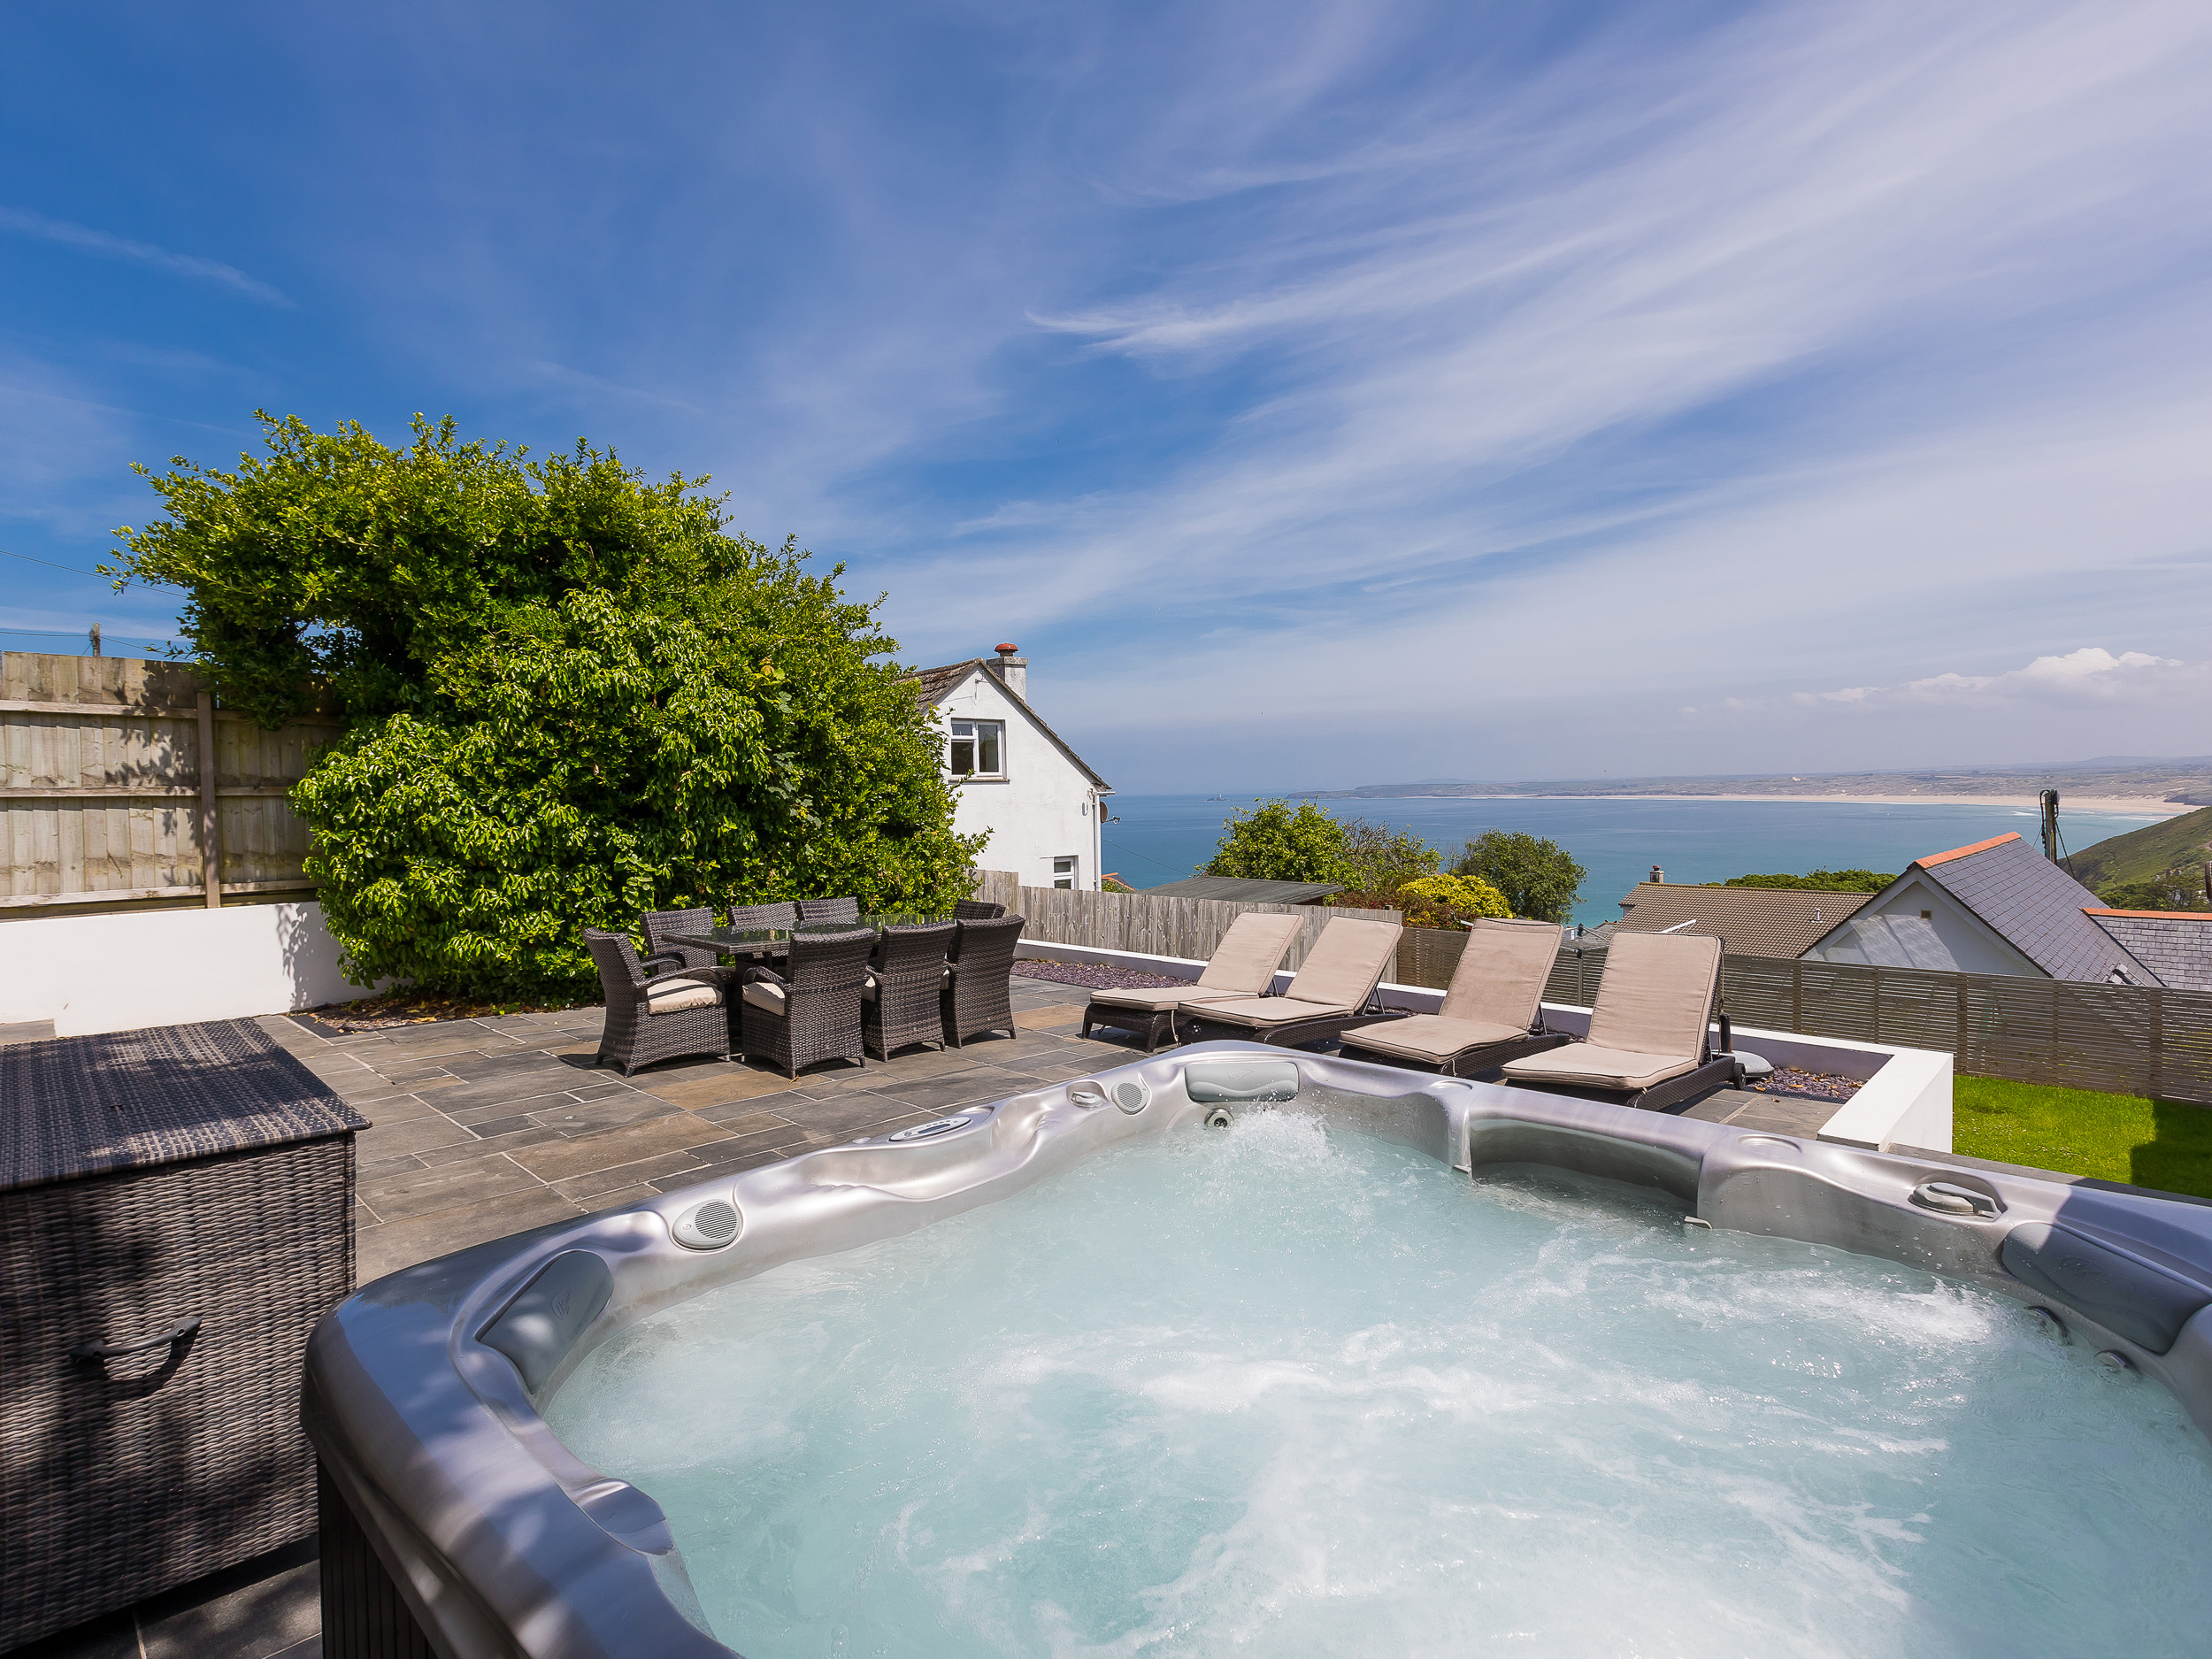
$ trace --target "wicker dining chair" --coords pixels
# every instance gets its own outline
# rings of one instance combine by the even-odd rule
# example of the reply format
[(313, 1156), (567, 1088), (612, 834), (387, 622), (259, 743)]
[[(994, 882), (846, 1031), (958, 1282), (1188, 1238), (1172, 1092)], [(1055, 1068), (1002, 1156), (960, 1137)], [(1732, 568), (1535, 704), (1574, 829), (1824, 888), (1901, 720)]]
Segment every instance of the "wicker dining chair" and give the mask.
[(869, 983), (863, 990), (862, 1018), (864, 1045), (878, 1057), (887, 1060), (894, 1050), (918, 1043), (943, 1044), (940, 993), (946, 977), (947, 953), (955, 936), (956, 924), (949, 922), (886, 927), (872, 964)]
[(956, 920), (985, 920), (1002, 918), (1006, 913), (1004, 905), (972, 899), (955, 900), (952, 914)]
[(744, 906), (734, 906), (730, 910), (727, 926), (734, 929), (781, 927), (787, 928), (796, 926), (799, 919), (797, 904), (787, 901)]
[(626, 935), (588, 928), (582, 936), (600, 973), (606, 1006), (605, 1022), (595, 1064), (618, 1064), (626, 1077), (643, 1066), (676, 1056), (705, 1054), (728, 1058), (732, 1046), (728, 1002), (738, 970), (710, 965), (699, 968), (679, 966), (648, 976)]
[(834, 898), (796, 901), (801, 923), (856, 923), (860, 913), (857, 897), (845, 896)]
[(697, 934), (710, 930), (714, 926), (713, 911), (707, 908), (644, 913), (641, 920), (648, 953), (642, 963), (649, 969), (654, 962), (666, 957), (683, 968), (710, 968), (718, 965), (718, 953), (711, 949), (673, 943), (668, 936), (674, 933)]
[(945, 1040), (959, 1048), (968, 1037), (999, 1029), (1017, 1036), (1010, 1004), (1010, 975), (1015, 950), (1026, 919), (1018, 915), (985, 920), (956, 922), (956, 933), (941, 997), (941, 1018)]
[(740, 1040), (745, 1056), (767, 1058), (795, 1078), (800, 1070), (829, 1058), (851, 1058), (864, 1066), (861, 995), (868, 976), (868, 959), (879, 936), (873, 928), (863, 928), (825, 933), (794, 933), (785, 972), (758, 966), (746, 970), (740, 1001)]

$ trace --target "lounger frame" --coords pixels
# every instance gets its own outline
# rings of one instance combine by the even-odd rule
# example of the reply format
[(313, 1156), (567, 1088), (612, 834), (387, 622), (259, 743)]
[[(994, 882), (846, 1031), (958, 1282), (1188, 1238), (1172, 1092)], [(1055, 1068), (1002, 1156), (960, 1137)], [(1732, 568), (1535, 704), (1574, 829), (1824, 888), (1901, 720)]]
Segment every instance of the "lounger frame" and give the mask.
[(1179, 1011), (1191, 1015), (1190, 1023), (1197, 1027), (1195, 1033), (1185, 1033), (1178, 1025), (1174, 1029), (1179, 1041), (1203, 1041), (1210, 1037), (1248, 1041), (1276, 1047), (1297, 1047), (1317, 1041), (1340, 1040), (1344, 1033), (1364, 1026), (1409, 1018), (1412, 1010), (1381, 1008), (1372, 995), (1367, 1006), (1359, 1011), (1297, 1018), (1262, 1026), (1206, 1018), (1202, 1005), (1192, 1005)]
[(1433, 1062), (1359, 1044), (1356, 1033), (1342, 1041), (1347, 1057), (1449, 1077), (1469, 1077), (1502, 1066), (1507, 1062), (1568, 1045), (1578, 1040), (1572, 1035), (1540, 1029), (1515, 1037), (1471, 1045)]

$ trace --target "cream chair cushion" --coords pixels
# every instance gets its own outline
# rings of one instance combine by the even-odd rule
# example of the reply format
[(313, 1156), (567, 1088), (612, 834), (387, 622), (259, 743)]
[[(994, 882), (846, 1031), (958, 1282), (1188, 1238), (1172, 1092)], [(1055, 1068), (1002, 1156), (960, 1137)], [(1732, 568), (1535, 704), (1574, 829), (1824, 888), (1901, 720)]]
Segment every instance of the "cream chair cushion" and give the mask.
[(1483, 918), (1474, 922), (1439, 1011), (1445, 1018), (1502, 1025), (1526, 1031), (1537, 1018), (1545, 986), (1556, 960), (1564, 929), (1552, 923)]
[(1239, 998), (1190, 1006), (1203, 1019), (1214, 1019), (1254, 1027), (1262, 1027), (1294, 1020), (1353, 1014), (1358, 1010), (1356, 1003), (1323, 1003), (1285, 996)]
[(718, 1005), (721, 1001), (721, 993), (714, 985), (680, 978), (651, 983), (645, 987), (648, 1015), (660, 1015)]
[(1469, 1048), (1526, 1037), (1526, 1026), (1433, 1015), (1416, 1015), (1406, 1018), (1379, 1023), (1346, 1033), (1344, 1046), (1396, 1055), (1439, 1064)]
[(1220, 941), (1195, 985), (1205, 991), (1249, 995), (1265, 994), (1271, 987), (1277, 967), (1302, 926), (1302, 918), (1295, 915), (1244, 912), (1236, 917)]
[(787, 1001), (783, 987), (765, 982), (757, 981), (745, 984), (742, 992), (743, 1002), (778, 1016), (787, 1014)]
[(1571, 1045), (1508, 1062), (1502, 1069), (1507, 1079), (1535, 1084), (1553, 1083), (1635, 1093), (1696, 1069), (1695, 1059), (1650, 1054), (1583, 1043)]
[(1194, 1003), (1238, 999), (1250, 993), (1209, 990), (1196, 984), (1170, 987), (1138, 987), (1102, 990), (1094, 993), (1090, 1000), (1099, 1004), (1153, 1011)]
[(1380, 980), (1391, 960), (1403, 929), (1397, 924), (1365, 921), (1340, 917), (1330, 920), (1288, 987), (1286, 996), (1302, 1002), (1325, 1005), (1320, 1011), (1340, 1008), (1348, 1011), (1360, 1009)]
[(1692, 1060), (1701, 1054), (1706, 1042), (1721, 964), (1722, 944), (1718, 939), (1686, 934), (1617, 933), (1610, 944), (1587, 1036), (1590, 1046), (1642, 1055), (1661, 1055)]

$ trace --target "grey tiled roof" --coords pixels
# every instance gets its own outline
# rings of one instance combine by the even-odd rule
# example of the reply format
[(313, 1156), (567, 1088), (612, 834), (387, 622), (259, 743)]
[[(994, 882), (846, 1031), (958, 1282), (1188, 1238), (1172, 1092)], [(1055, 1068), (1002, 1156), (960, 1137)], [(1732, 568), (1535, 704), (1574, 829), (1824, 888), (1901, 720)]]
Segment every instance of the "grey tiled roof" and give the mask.
[(1150, 895), (1228, 901), (1256, 903), (1304, 904), (1345, 890), (1341, 884), (1296, 882), (1196, 875), (1144, 890)]
[(2212, 912), (2161, 914), (2093, 910), (2089, 918), (2152, 972), (2165, 987), (2181, 990), (2212, 991)]
[(1732, 954), (1793, 959), (1869, 902), (1874, 895), (1864, 893), (1676, 885), (1640, 882), (1620, 902), (1624, 914), (1611, 927), (1617, 932), (1656, 933), (1665, 931), (1722, 938)]
[(2136, 984), (2157, 983), (2146, 966), (2084, 912), (2099, 905), (2096, 896), (2015, 833), (1916, 861), (1914, 867), (1924, 879), (1940, 887), (2053, 979), (2101, 983), (2118, 967)]

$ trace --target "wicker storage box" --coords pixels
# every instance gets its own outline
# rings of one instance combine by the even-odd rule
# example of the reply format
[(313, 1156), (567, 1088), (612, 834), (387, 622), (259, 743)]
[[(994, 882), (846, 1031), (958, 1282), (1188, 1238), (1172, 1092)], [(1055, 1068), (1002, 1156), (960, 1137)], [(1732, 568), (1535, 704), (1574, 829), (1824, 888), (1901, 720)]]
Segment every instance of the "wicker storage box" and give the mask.
[(314, 1460), (298, 1421), (304, 1344), (319, 1317), (352, 1288), (355, 1115), (250, 1021), (42, 1043), (0, 1053), (0, 1652), (304, 1537), (317, 1525)]

